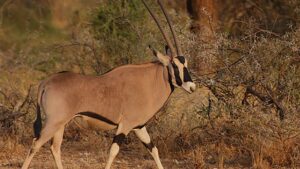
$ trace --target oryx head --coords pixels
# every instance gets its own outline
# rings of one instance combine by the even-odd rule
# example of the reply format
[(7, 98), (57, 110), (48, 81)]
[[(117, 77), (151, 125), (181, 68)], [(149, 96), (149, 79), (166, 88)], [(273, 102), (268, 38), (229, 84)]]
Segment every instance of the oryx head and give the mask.
[(168, 67), (170, 81), (174, 87), (181, 87), (188, 92), (191, 93), (196, 90), (196, 86), (192, 79), (188, 70), (188, 65), (187, 60), (184, 56), (177, 40), (168, 15), (165, 10), (160, 0), (157, 0), (166, 18), (173, 37), (173, 38), (176, 48), (172, 45), (171, 41), (160, 24), (156, 16), (150, 9), (146, 3), (142, 0), (142, 1), (149, 12), (156, 23), (162, 34), (167, 44), (166, 49), (166, 54), (163, 54), (150, 47), (154, 54), (162, 64)]

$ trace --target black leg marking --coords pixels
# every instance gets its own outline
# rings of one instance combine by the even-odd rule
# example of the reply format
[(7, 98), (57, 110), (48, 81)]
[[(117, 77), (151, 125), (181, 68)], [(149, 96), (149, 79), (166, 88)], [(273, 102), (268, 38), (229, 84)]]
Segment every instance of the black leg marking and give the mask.
[(113, 140), (113, 143), (118, 143), (116, 144), (121, 145), (125, 139), (126, 137), (126, 135), (122, 133), (120, 134), (115, 136)]
[(154, 147), (155, 147), (152, 141), (149, 143), (148, 144), (143, 142), (144, 146), (151, 152)]
[(173, 62), (172, 61), (172, 65), (174, 72), (175, 79), (178, 86), (181, 86), (182, 85), (182, 81), (180, 77), (180, 73), (178, 68), (176, 64)]

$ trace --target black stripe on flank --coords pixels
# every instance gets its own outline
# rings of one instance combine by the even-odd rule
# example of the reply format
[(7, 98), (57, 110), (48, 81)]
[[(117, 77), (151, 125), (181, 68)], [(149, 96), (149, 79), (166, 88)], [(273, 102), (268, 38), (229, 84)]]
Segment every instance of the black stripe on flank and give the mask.
[(178, 86), (181, 86), (182, 84), (182, 79), (181, 81), (179, 70), (177, 66), (173, 61), (172, 63), (172, 67), (173, 65), (175, 79)]
[(77, 114), (87, 116), (93, 118), (94, 118), (107, 123), (111, 125), (117, 125), (115, 126), (119, 125), (110, 120), (96, 113), (92, 112), (81, 112)]
[(61, 71), (59, 72), (58, 73), (58, 74), (71, 72), (69, 71)]
[(185, 66), (183, 70), (184, 70), (184, 82), (192, 82), (192, 80), (187, 68)]
[(173, 92), (175, 88), (172, 82), (172, 77), (168, 68), (167, 67), (168, 73), (168, 79), (170, 86), (171, 90), (171, 94)]
[(139, 125), (133, 128), (136, 129), (141, 129), (146, 126), (145, 125), (144, 123), (143, 125)]

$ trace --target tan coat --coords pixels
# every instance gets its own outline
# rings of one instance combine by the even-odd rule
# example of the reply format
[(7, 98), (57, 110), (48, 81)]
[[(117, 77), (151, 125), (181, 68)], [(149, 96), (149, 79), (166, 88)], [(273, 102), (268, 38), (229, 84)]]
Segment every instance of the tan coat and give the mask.
[[(64, 124), (80, 112), (92, 112), (100, 115), (116, 124), (123, 123), (125, 133), (138, 126), (143, 125), (163, 106), (171, 93), (171, 89), (168, 79), (168, 69), (159, 62), (157, 62), (138, 65), (127, 65), (119, 67), (101, 76), (87, 76), (69, 72), (54, 74), (42, 82), (39, 89), (40, 97), (43, 93), (41, 106), (46, 114), (48, 119), (48, 121), (61, 119)], [(109, 126), (104, 125), (102, 129), (110, 129)]]

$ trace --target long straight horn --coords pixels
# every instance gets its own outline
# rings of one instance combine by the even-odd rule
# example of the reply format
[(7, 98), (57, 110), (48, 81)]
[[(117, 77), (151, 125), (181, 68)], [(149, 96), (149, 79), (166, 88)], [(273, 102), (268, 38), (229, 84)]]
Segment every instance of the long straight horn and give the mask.
[(143, 3), (152, 17), (156, 23), (162, 34), (168, 46), (169, 46), (171, 50), (171, 54), (172, 56), (170, 57), (174, 57), (176, 53), (176, 51), (169, 38), (165, 32), (164, 31), (159, 22), (157, 18), (154, 14), (150, 9), (147, 4), (146, 4), (144, 0), (142, 0)]
[(159, 5), (160, 5), (161, 8), (166, 18), (170, 29), (174, 40), (177, 52), (177, 56), (184, 56), (181, 54), (183, 54), (180, 46), (176, 38), (176, 36), (175, 31), (174, 31), (172, 26), (171, 23), (169, 16), (166, 11), (163, 5), (162, 4), (161, 0), (157, 0)]

